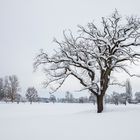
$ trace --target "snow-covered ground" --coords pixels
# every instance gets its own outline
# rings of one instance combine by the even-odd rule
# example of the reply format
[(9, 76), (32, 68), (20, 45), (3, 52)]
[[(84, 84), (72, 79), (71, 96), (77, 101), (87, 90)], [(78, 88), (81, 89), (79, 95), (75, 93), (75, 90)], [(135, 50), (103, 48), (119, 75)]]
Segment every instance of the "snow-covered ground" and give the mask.
[(107, 105), (105, 111), (101, 114), (96, 114), (96, 107), (91, 104), (41, 104), (43, 103), (37, 104), (33, 104), (31, 105), (27, 103), (25, 104), (15, 104), (7, 103), (9, 104), (0, 103), (0, 140), (140, 140), (140, 105), (126, 105), (128, 106), (121, 105), (117, 106), (111, 105)]

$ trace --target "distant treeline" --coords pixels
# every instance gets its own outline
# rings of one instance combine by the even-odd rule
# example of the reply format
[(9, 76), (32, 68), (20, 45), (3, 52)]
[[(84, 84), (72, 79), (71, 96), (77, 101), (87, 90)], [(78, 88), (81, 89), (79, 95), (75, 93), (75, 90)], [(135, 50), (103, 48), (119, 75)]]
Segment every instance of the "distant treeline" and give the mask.
[[(50, 103), (48, 102), (57, 103), (91, 103), (95, 104), (96, 102), (96, 97), (92, 94), (91, 93), (89, 97), (86, 96), (84, 97), (75, 98), (72, 93), (68, 92), (66, 92), (65, 97), (61, 98), (57, 98), (52, 94), (51, 93), (49, 98), (43, 98), (38, 96), (38, 93), (34, 86), (28, 87), (25, 94), (25, 97), (23, 97), (20, 93), (21, 89), (19, 83), (18, 77), (16, 75), (12, 75), (10, 76), (5, 76), (4, 78), (0, 78), (0, 101), (7, 102), (18, 102), (16, 103), (25, 102), (31, 102), (29, 103), (35, 102)], [(129, 80), (127, 80), (126, 83), (126, 92), (124, 93), (120, 93), (114, 92), (110, 95), (106, 95), (103, 102), (117, 105), (119, 104), (123, 104), (132, 103), (137, 104), (135, 103), (140, 103), (140, 92), (136, 92), (134, 96), (134, 98), (132, 98), (132, 88)]]

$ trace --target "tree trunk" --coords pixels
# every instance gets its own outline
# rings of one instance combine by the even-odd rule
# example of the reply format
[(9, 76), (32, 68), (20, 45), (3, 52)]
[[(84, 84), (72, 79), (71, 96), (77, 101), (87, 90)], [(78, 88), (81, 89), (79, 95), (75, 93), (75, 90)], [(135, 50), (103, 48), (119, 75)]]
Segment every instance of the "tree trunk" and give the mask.
[(97, 113), (101, 113), (103, 110), (103, 95), (98, 95), (97, 98)]

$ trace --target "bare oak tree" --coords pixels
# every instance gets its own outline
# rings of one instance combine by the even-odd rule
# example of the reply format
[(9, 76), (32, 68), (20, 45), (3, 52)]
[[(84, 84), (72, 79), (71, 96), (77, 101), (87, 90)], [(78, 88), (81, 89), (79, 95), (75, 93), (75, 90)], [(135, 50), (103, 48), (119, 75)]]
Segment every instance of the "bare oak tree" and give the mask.
[(47, 77), (45, 83), (44, 83), (46, 87), (50, 86), (55, 91), (60, 88), (67, 78), (71, 75), (78, 79), (85, 89), (89, 90), (93, 94), (97, 97), (97, 112), (99, 113), (103, 111), (103, 98), (109, 86), (110, 82), (110, 77), (113, 71), (120, 69), (124, 71), (131, 76), (137, 76), (134, 74), (130, 74), (127, 68), (128, 64), (131, 63), (135, 64), (135, 63), (139, 58), (140, 54), (133, 48), (140, 46), (140, 20), (134, 17), (124, 18), (124, 19), (119, 15), (116, 10), (112, 15), (106, 18), (104, 16), (101, 21), (101, 26), (98, 27), (94, 22), (88, 23), (87, 27), (79, 26), (78, 35), (76, 38), (70, 31), (67, 35), (64, 31), (64, 40), (61, 42), (55, 39), (54, 41), (58, 44), (59, 48), (58, 50), (54, 52), (54, 55), (50, 56), (45, 51), (41, 50), (40, 54), (36, 58), (34, 65), (35, 70), (39, 65), (44, 65), (44, 71)]

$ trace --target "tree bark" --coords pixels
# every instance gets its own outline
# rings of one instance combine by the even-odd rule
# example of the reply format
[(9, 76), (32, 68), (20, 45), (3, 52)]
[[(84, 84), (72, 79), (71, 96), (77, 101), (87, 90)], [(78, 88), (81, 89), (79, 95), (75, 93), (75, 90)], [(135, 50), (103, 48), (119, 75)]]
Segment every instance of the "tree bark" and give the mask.
[(101, 113), (103, 110), (103, 95), (98, 95), (97, 98), (97, 113)]

